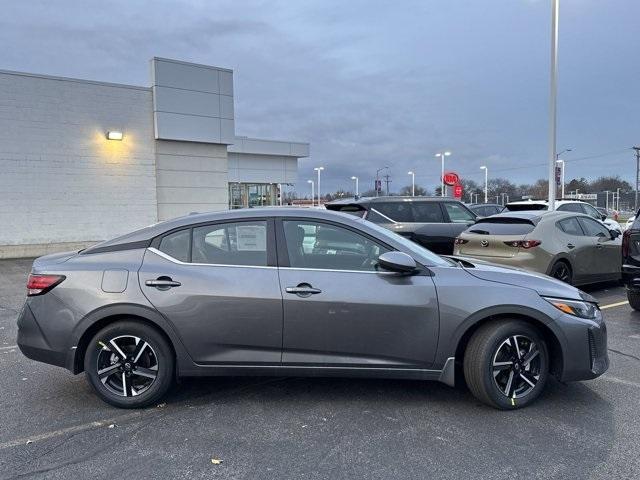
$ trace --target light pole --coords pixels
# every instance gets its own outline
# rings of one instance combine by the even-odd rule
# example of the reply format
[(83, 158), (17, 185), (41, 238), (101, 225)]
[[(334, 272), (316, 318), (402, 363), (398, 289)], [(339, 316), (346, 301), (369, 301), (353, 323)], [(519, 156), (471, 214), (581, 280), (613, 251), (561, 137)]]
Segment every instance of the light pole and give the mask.
[(485, 198), (484, 203), (488, 203), (488, 170), (487, 166), (481, 166), (480, 169), (485, 171), (485, 183), (484, 196)]
[(358, 197), (359, 195), (359, 180), (357, 176), (352, 176), (351, 179), (355, 181), (355, 197)]
[(620, 188), (617, 188), (616, 199), (616, 209), (619, 213), (620, 209)]
[(317, 188), (318, 206), (321, 206), (321, 196), (320, 181), (321, 171), (324, 170), (324, 167), (315, 167), (314, 170), (317, 171)]
[(409, 171), (408, 174), (412, 176), (412, 196), (415, 196), (415, 174), (413, 171)]
[(558, 77), (557, 73), (558, 55), (558, 26), (559, 0), (551, 0), (552, 6), (551, 50), (550, 86), (549, 109), (549, 158), (548, 171), (549, 175), (548, 184), (548, 209), (551, 211), (555, 210), (556, 184), (555, 179), (556, 145), (556, 138), (557, 104), (556, 100), (557, 94), (557, 81)]
[(435, 157), (440, 157), (441, 159), (441, 196), (444, 197), (445, 195), (444, 174), (445, 169), (444, 168), (444, 160), (446, 156), (450, 156), (452, 152), (448, 151), (447, 151), (435, 154)]
[(377, 169), (376, 174), (375, 186), (376, 196), (377, 198), (379, 195), (378, 185), (379, 183), (379, 172), (381, 171), (389, 168), (390, 167), (387, 166)]
[(315, 202), (314, 200), (315, 194), (314, 181), (310, 179), (306, 181), (311, 185), (311, 192), (312, 208), (315, 204)]

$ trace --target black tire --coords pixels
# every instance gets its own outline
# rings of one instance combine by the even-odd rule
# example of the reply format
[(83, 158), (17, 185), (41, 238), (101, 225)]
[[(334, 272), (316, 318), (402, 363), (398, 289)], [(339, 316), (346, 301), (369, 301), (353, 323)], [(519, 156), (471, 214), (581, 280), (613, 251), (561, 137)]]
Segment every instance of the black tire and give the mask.
[[(154, 328), (143, 323), (134, 321), (118, 321), (100, 330), (89, 343), (84, 358), (84, 367), (87, 380), (101, 399), (114, 406), (122, 408), (140, 408), (157, 404), (173, 384), (175, 365), (174, 354), (169, 344), (162, 334)], [(115, 348), (111, 342), (115, 339)]]
[(628, 289), (627, 292), (627, 296), (629, 303), (629, 304), (634, 310), (639, 311), (640, 311), (640, 291)]
[(552, 277), (562, 281), (571, 285), (572, 283), (572, 271), (571, 267), (567, 262), (563, 261), (557, 261), (553, 266), (549, 274)]
[[(468, 387), (475, 397), (482, 402), (497, 409), (512, 409), (524, 407), (534, 401), (543, 390), (549, 374), (549, 361), (548, 350), (544, 339), (537, 329), (525, 321), (519, 320), (496, 320), (483, 325), (473, 334), (465, 350), (463, 366), (465, 379)], [(538, 353), (529, 360), (529, 371), (523, 362), (527, 359), (527, 345), (532, 348), (537, 348)], [(514, 340), (520, 352), (516, 358), (516, 349), (512, 348)], [(511, 366), (503, 365), (509, 363), (510, 358), (514, 359)], [(500, 372), (494, 377), (495, 370)], [(533, 388), (526, 380), (534, 384)], [(507, 380), (511, 374), (512, 381)], [(535, 350), (530, 350), (532, 355)], [(497, 363), (501, 366), (494, 367)], [(512, 356), (507, 355), (510, 351)]]

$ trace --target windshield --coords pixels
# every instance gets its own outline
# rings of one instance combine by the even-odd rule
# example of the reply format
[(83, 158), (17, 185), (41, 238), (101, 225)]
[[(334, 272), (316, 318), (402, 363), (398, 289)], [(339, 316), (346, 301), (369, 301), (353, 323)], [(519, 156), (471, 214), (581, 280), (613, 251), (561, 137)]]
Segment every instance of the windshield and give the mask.
[(408, 251), (432, 266), (451, 266), (451, 263), (436, 254), (414, 242), (407, 239), (402, 236), (383, 227), (379, 226), (372, 222), (362, 219), (358, 220), (362, 222), (366, 222), (367, 226), (377, 232), (383, 237), (392, 237), (394, 241), (401, 244)]

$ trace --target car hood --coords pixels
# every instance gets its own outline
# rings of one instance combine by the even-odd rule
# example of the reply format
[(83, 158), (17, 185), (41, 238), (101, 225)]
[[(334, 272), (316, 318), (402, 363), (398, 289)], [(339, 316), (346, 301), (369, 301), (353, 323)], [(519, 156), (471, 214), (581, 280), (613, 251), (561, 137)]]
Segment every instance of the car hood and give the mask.
[(475, 277), (483, 280), (502, 284), (511, 285), (532, 289), (542, 296), (579, 300), (587, 301), (597, 303), (596, 299), (590, 295), (570, 285), (543, 274), (528, 271), (512, 267), (500, 266), (477, 260), (463, 257), (450, 257), (456, 260), (458, 260), (464, 269), (470, 274)]

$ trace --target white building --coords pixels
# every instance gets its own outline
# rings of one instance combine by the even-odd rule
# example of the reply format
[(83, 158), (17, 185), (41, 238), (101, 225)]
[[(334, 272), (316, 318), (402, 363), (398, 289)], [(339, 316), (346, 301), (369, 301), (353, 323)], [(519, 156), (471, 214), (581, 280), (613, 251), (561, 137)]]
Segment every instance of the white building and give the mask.
[(0, 70), (0, 258), (33, 256), (63, 249), (75, 249), (152, 223), (192, 212), (277, 204), (280, 189), (297, 181), (297, 159), (309, 156), (309, 143), (265, 140), (236, 136), (234, 119), (233, 72), (227, 69), (153, 57), (151, 61), (151, 87), (133, 86)]

